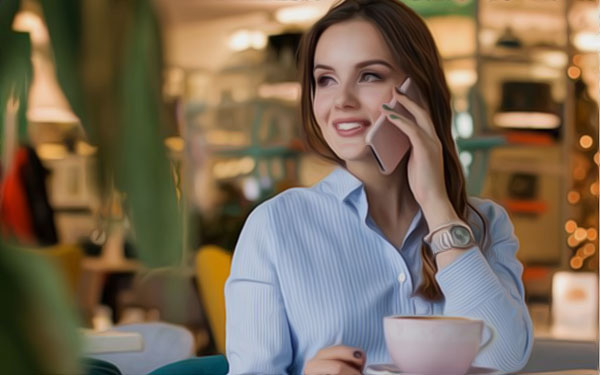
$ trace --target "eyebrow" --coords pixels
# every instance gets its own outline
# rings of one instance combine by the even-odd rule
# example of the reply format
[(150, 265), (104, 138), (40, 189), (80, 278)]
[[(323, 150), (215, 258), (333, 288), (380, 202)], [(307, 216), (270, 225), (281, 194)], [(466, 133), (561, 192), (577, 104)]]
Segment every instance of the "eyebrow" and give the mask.
[[(362, 68), (366, 66), (377, 64), (383, 65), (393, 70), (393, 67), (387, 62), (383, 60), (366, 60), (355, 65), (355, 68)], [(319, 69), (332, 70), (336, 70), (330, 66), (322, 64), (318, 64), (314, 67), (313, 71)]]

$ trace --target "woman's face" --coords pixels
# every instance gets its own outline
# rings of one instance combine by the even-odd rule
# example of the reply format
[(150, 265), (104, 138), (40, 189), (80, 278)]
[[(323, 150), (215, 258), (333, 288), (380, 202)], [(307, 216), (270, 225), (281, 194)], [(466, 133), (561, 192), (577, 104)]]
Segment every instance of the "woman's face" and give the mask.
[(316, 84), (313, 105), (313, 110), (318, 124), (327, 143), (338, 157), (346, 161), (362, 160), (370, 157), (365, 141), (366, 132), (381, 114), (381, 104), (391, 101), (393, 87), (401, 83), (406, 76), (395, 63), (383, 38), (377, 29), (365, 20), (351, 20), (332, 25), (323, 32), (316, 46), (313, 76)]

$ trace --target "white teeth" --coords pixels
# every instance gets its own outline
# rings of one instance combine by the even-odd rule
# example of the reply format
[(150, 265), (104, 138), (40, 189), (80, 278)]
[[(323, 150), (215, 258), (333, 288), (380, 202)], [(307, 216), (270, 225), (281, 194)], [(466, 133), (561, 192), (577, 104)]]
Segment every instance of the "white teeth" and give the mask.
[(357, 128), (362, 126), (362, 123), (356, 122), (353, 122), (349, 123), (341, 123), (337, 124), (337, 128), (340, 130), (349, 130)]

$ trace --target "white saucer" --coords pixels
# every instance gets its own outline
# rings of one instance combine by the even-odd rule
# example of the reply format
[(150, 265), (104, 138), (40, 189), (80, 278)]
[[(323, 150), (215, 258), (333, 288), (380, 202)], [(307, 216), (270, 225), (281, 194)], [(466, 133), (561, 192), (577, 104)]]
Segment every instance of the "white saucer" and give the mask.
[[(375, 364), (367, 366), (364, 372), (365, 375), (420, 375), (418, 374), (401, 372), (395, 365), (391, 364)], [(469, 370), (465, 375), (499, 375), (502, 373), (497, 370), (489, 368), (478, 367), (472, 366)]]

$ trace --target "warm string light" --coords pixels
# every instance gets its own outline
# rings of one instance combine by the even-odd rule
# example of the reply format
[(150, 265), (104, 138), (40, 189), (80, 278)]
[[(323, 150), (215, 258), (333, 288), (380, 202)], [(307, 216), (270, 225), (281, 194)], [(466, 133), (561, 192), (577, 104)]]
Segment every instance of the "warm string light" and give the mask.
[(570, 266), (574, 269), (580, 269), (583, 265), (583, 259), (580, 257), (576, 256), (572, 258), (570, 262)]
[(565, 224), (565, 231), (568, 233), (572, 233), (577, 229), (577, 225), (575, 221), (573, 220), (568, 220)]
[(567, 199), (570, 204), (575, 204), (579, 202), (580, 198), (580, 193), (576, 191), (572, 190), (568, 192)]
[(588, 243), (582, 247), (584, 257), (588, 257), (594, 254), (596, 250), (596, 248), (594, 244), (592, 243)]
[(580, 76), (581, 72), (581, 71), (578, 67), (574, 66), (570, 66), (567, 71), (568, 77), (575, 80), (576, 79)]
[(587, 231), (583, 228), (579, 227), (581, 228), (577, 228), (573, 235), (578, 242), (580, 242), (586, 239), (587, 237)]
[(577, 251), (575, 256), (570, 260), (570, 264), (573, 269), (579, 269), (583, 266), (583, 262), (588, 258), (594, 255), (596, 251), (595, 245), (591, 243), (587, 243), (586, 245), (580, 247)]
[(567, 242), (569, 246), (570, 247), (574, 247), (578, 245), (579, 244), (579, 240), (578, 242), (573, 234), (569, 236)]
[(587, 135), (584, 135), (580, 137), (579, 142), (580, 146), (585, 149), (589, 149), (593, 144), (593, 139), (591, 136)]
[(598, 196), (599, 194), (599, 185), (598, 180), (590, 185), (590, 193), (595, 196)]
[(584, 259), (590, 256), (595, 253), (595, 246), (592, 242), (598, 238), (598, 230), (592, 227), (586, 229), (582, 227), (578, 227), (577, 223), (571, 219), (565, 223), (565, 231), (570, 234), (567, 240), (568, 245), (573, 248), (579, 245), (585, 240), (592, 241), (580, 247), (577, 251), (577, 256), (581, 257)]
[[(597, 247), (596, 242), (599, 236), (598, 230), (593, 227), (579, 227), (575, 220), (571, 219), (565, 222), (565, 230), (568, 235), (567, 244), (574, 252), (569, 262), (571, 269), (578, 270), (583, 268), (585, 260), (595, 255)], [(586, 192), (587, 188), (584, 186), (589, 186), (589, 191), (593, 196), (598, 197), (600, 188), (598, 177), (594, 178), (589, 169), (580, 164), (573, 169), (572, 174), (573, 180), (579, 182), (576, 188), (574, 188), (567, 193), (567, 202), (573, 205), (582, 204), (588, 204), (589, 197)], [(594, 138), (588, 134), (583, 134), (578, 137), (577, 142), (580, 149), (586, 151), (592, 149), (596, 143)], [(582, 73), (576, 66), (571, 66), (568, 70), (569, 77), (575, 79)], [(593, 160), (596, 165), (600, 165), (600, 152), (596, 151), (593, 156)], [(577, 56), (572, 59), (575, 65), (579, 64), (581, 57)], [(588, 267), (595, 267), (591, 262)]]

